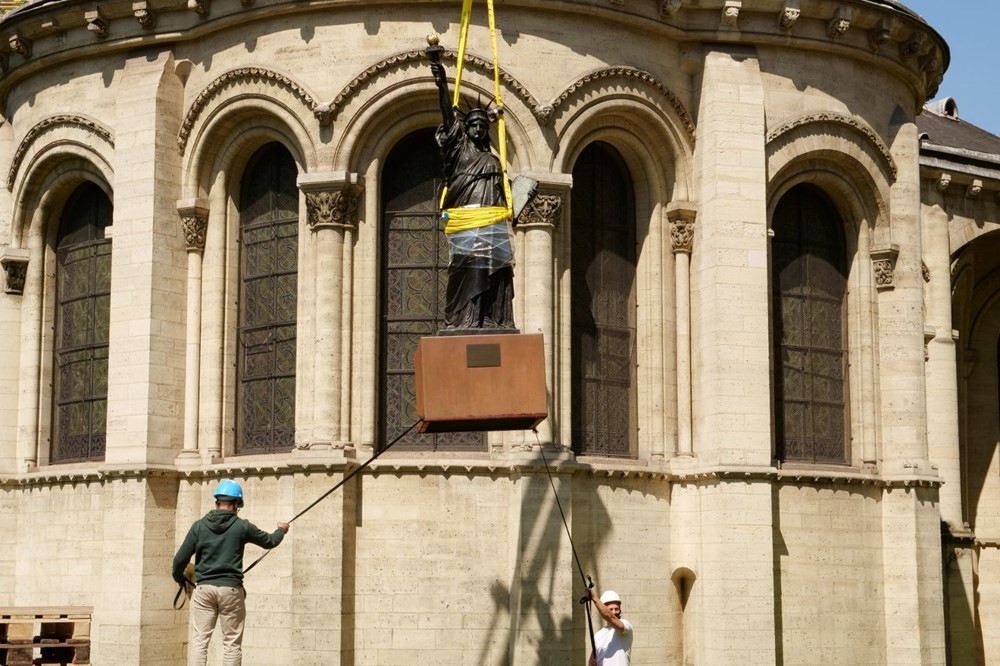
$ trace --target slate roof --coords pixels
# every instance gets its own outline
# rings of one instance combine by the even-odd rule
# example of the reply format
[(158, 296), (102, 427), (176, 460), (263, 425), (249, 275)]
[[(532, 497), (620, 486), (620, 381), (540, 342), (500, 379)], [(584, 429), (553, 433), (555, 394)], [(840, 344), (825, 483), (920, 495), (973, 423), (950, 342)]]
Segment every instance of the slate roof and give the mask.
[(1000, 137), (959, 118), (954, 118), (938, 114), (926, 108), (916, 119), (920, 134), (926, 136), (925, 141), (935, 145), (994, 155), (1000, 163)]

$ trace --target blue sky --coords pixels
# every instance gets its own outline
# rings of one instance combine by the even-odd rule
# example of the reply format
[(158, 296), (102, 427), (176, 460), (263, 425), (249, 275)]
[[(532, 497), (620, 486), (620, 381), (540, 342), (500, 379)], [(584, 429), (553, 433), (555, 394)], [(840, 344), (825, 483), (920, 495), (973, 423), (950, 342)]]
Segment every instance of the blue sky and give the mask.
[(961, 118), (1000, 136), (1000, 38), (997, 34), (997, 20), (1000, 16), (1000, 0), (900, 0), (906, 5), (918, 13), (945, 38), (951, 48), (951, 62), (936, 98), (951, 96), (957, 101)]

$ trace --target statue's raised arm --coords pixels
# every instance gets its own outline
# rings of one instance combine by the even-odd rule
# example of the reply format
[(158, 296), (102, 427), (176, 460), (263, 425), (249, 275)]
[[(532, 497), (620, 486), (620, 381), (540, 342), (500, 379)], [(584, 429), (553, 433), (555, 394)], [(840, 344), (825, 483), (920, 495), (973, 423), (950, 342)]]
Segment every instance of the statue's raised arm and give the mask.
[(430, 62), (430, 66), (439, 94), (439, 102), (442, 113), (443, 123), (446, 127), (450, 127), (454, 121), (455, 115), (448, 89), (447, 79), (440, 59), (445, 49), (440, 46), (438, 35), (432, 35), (427, 38), (428, 46), (425, 51)]

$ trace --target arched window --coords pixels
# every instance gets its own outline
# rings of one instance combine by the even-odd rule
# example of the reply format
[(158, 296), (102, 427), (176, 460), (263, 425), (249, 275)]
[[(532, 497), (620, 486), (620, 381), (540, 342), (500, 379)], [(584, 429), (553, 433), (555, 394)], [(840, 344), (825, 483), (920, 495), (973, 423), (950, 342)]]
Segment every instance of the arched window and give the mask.
[(846, 309), (847, 273), (843, 223), (829, 198), (816, 186), (806, 184), (795, 187), (782, 197), (773, 214), (772, 266), (771, 270), (776, 446), (779, 459), (792, 462), (843, 464), (849, 462), (848, 394)]
[(239, 264), (240, 270), (237, 355), (237, 418), (236, 451), (241, 454), (266, 453), (290, 449), (294, 445), (297, 295), (298, 211), (297, 168), (292, 156), (281, 144), (271, 143), (259, 149), (250, 160), (243, 175), (240, 192)]
[[(414, 354), (419, 338), (433, 335), (442, 327), (446, 300), (447, 271), (449, 260), (448, 247), (439, 218), (437, 204), (443, 167), (432, 129), (414, 132), (397, 144), (387, 157), (382, 175), (381, 208), (383, 215), (381, 232), (380, 413), (379, 437), (381, 447), (392, 440), (416, 421), (414, 366)], [(481, 450), (486, 447), (483, 433), (419, 434), (411, 431), (398, 445), (427, 450)]]
[(53, 430), (51, 452), (51, 462), (66, 462), (105, 459), (106, 433), (112, 242), (105, 232), (112, 223), (112, 204), (102, 189), (89, 181), (77, 187), (66, 202), (60, 221), (56, 245), (56, 302), (53, 389)]
[(573, 169), (571, 238), (572, 404), (572, 447), (579, 453), (612, 456), (631, 456), (636, 451), (636, 321), (635, 282), (636, 244), (632, 179), (619, 153), (607, 143), (595, 142), (583, 151)]

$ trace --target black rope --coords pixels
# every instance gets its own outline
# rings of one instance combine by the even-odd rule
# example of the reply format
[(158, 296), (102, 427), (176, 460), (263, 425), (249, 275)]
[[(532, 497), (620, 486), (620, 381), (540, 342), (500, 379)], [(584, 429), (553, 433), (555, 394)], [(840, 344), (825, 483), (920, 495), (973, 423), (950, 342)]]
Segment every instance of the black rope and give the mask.
[[(311, 509), (346, 483), (357, 474), (363, 470), (381, 455), (399, 441), (419, 424), (422, 419), (419, 419), (394, 439), (387, 445), (379, 450), (367, 460), (344, 477), (341, 481), (336, 484), (317, 499), (289, 520), (289, 524), (293, 522)], [(262, 554), (243, 571), (244, 576), (269, 554), (272, 550), (265, 550)]]
[(585, 607), (592, 650), (592, 654), (596, 658), (597, 653), (595, 636), (592, 623), (590, 590), (594, 587), (592, 579), (584, 573), (561, 503), (553, 479), (550, 468), (544, 453), (544, 449), (539, 440), (537, 430), (533, 430), (547, 474), (565, 530), (570, 542), (572, 552), (583, 584), (588, 593), (580, 601)]

